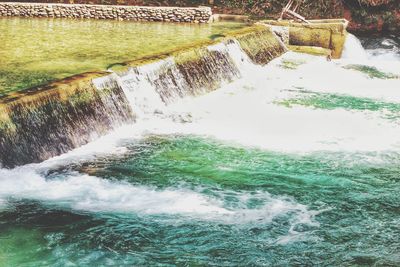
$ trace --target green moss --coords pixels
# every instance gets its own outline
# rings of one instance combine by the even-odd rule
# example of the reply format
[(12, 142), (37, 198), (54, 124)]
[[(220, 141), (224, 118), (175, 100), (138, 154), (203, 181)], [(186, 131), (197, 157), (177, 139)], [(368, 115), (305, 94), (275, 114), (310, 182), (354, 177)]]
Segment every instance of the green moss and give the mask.
[(2, 120), (0, 120), (0, 133), (5, 134), (9, 134), (10, 132), (14, 132), (16, 129), (16, 127), (9, 119), (4, 121)]
[[(280, 45), (275, 37), (267, 27), (260, 25), (255, 25), (246, 27), (227, 32), (227, 33), (219, 37), (207, 40), (202, 40), (186, 45), (182, 45), (166, 51), (149, 56), (147, 56), (134, 60), (110, 65), (109, 69), (116, 72), (122, 72), (127, 71), (129, 67), (136, 67), (156, 62), (173, 56), (177, 62), (182, 62), (199, 58), (199, 51), (204, 51), (205, 47), (222, 42), (225, 42), (233, 39), (237, 39), (246, 52), (253, 57), (257, 55), (257, 51), (265, 50), (268, 48), (280, 47), (280, 50), (285, 50)], [(264, 43), (254, 42), (253, 38), (258, 38)], [(271, 58), (275, 54), (272, 52)]]
[[(163, 60), (169, 57), (177, 57), (179, 62), (179, 58), (183, 58), (181, 59), (184, 60), (184, 58), (196, 57), (193, 51), (200, 49), (202, 49), (207, 46), (215, 44), (226, 38), (216, 38), (218, 39), (210, 40), (212, 39), (199, 41), (186, 45), (182, 45), (165, 51), (161, 53), (157, 53), (152, 55), (133, 60), (120, 63), (113, 64), (109, 66), (109, 69), (116, 72), (121, 72), (125, 71), (130, 67), (136, 67), (141, 66)], [(236, 33), (236, 31), (233, 32)]]
[(60, 80), (51, 83), (46, 85), (40, 86), (17, 92), (14, 92), (4, 96), (0, 97), (0, 105), (6, 106), (12, 104), (23, 103), (27, 104), (29, 103), (32, 107), (38, 105), (47, 99), (56, 99), (59, 101), (69, 101), (71, 97), (72, 97), (78, 93), (88, 89), (88, 88), (92, 88), (92, 80), (96, 78), (103, 77), (110, 74), (108, 72), (89, 72), (76, 75)]
[(176, 64), (181, 65), (186, 63), (187, 62), (194, 62), (200, 60), (204, 54), (209, 53), (209, 52), (206, 47), (202, 47), (202, 48), (187, 50), (181, 53), (176, 53), (174, 56), (174, 60)]
[(319, 47), (311, 46), (301, 46), (289, 45), (288, 48), (292, 51), (300, 53), (304, 53), (313, 55), (322, 56), (327, 56), (331, 55), (331, 51), (332, 50)]
[(10, 92), (17, 90), (17, 91), (21, 90), (35, 86), (45, 84), (54, 80), (55, 78), (53, 74), (44, 72), (36, 71), (22, 70), (18, 71), (17, 69), (10, 70), (0, 69), (0, 97)]
[(0, 104), (0, 137), (12, 133), (10, 132), (14, 132), (16, 129), (16, 127), (11, 120), (9, 116), (8, 110), (5, 106)]
[(90, 103), (93, 99), (94, 98), (93, 91), (89, 92), (88, 91), (84, 91), (71, 96), (68, 100), (73, 106), (77, 106), (83, 104)]
[(300, 27), (290, 27), (289, 30), (289, 42), (291, 45), (312, 46), (316, 46), (325, 48), (329, 48), (330, 46), (330, 42), (331, 34), (330, 30), (320, 29), (311, 29)]
[(214, 34), (210, 36), (210, 37), (211, 40), (215, 40), (219, 38), (223, 38), (227, 36), (223, 34)]
[(354, 70), (359, 71), (366, 74), (367, 75), (371, 78), (388, 79), (395, 79), (400, 77), (396, 75), (391, 73), (386, 73), (379, 70), (375, 67), (363, 65), (353, 64), (349, 65), (343, 67), (346, 69), (350, 69)]
[[(333, 58), (340, 58), (342, 53), (345, 41), (347, 35), (346, 28), (348, 24), (348, 21), (344, 19), (325, 19), (323, 20), (311, 20), (310, 24), (302, 23), (298, 23), (288, 20), (277, 21), (271, 20), (265, 20), (261, 22), (267, 25), (285, 26), (289, 28), (289, 44), (296, 47), (292, 47), (292, 49), (297, 51), (319, 55), (329, 55)], [(307, 47), (318, 47), (331, 50), (330, 51), (326, 50), (310, 49), (306, 48), (304, 49), (298, 48), (302, 46)]]
[(281, 62), (280, 66), (285, 69), (295, 70), (296, 69), (301, 65), (305, 63), (305, 61), (301, 60), (289, 60), (285, 59)]
[(262, 65), (266, 64), (275, 58), (286, 52), (286, 47), (277, 39), (276, 35), (272, 33), (270, 29), (263, 26), (259, 26), (256, 31), (252, 31), (237, 37), (236, 38), (244, 52), (245, 52), (254, 63)]

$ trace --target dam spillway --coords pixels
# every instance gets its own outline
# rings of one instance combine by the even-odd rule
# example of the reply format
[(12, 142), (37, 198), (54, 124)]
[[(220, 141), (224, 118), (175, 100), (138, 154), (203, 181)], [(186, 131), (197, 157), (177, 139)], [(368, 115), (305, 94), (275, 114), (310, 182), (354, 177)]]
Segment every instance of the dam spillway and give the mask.
[[(162, 102), (167, 104), (179, 98), (201, 95), (219, 88), (224, 83), (229, 83), (241, 76), (240, 60), (248, 60), (255, 64), (264, 65), (285, 52), (286, 48), (270, 29), (261, 26), (235, 31), (232, 36), (216, 42), (212, 42), (131, 62), (114, 65), (125, 68), (125, 71), (118, 70), (122, 74), (96, 73), (89, 73), (78, 75), (44, 86), (4, 96), (1, 101), (2, 114), (0, 139), (1, 163), (6, 167), (42, 161), (83, 145), (106, 133), (117, 126), (133, 121), (136, 107), (142, 104), (137, 102), (130, 106), (125, 94), (134, 95), (137, 89), (147, 83), (147, 90), (155, 91)], [(232, 49), (241, 54), (233, 54)]]
[[(0, 76), (0, 88), (8, 88), (1, 98), (1, 129), (9, 143), (1, 143), (10, 155), (0, 154), (7, 166), (0, 168), (0, 265), (11, 266), (268, 266), (306, 265), (315, 266), (398, 266), (398, 237), (400, 102), (400, 40), (395, 36), (357, 37), (348, 33), (341, 58), (328, 61), (326, 57), (293, 52), (265, 26), (236, 29), (233, 33), (212, 30), (212, 25), (178, 26), (166, 36), (153, 28), (172, 29), (172, 25), (137, 25), (172, 42), (182, 39), (181, 29), (191, 41), (191, 31), (203, 33), (206, 37), (171, 50), (168, 42), (151, 38), (148, 46), (158, 51), (154, 54), (124, 59), (119, 48), (106, 71), (90, 71), (93, 66), (104, 66), (103, 58), (97, 62), (95, 55), (102, 50), (79, 43), (81, 64), (76, 65), (75, 56), (63, 57), (64, 66), (55, 64), (56, 72), (50, 74), (50, 82), (36, 78), (39, 71), (48, 68), (48, 64), (39, 64), (31, 57), (24, 65), (19, 57), (13, 62), (25, 71), (35, 66), (35, 71), (15, 76), (12, 68), (0, 61), (4, 75)], [(24, 77), (34, 77), (35, 87), (24, 90), (15, 85), (25, 84)], [(114, 22), (111, 27), (116, 33), (121, 25), (132, 31), (126, 24)], [(87, 21), (69, 21), (74, 24), (90, 26)], [(137, 49), (121, 46), (134, 56)], [(70, 35), (68, 43), (73, 51), (74, 36)], [(70, 73), (71, 65), (84, 71)], [(50, 53), (47, 60), (54, 65), (54, 55)], [(166, 47), (160, 52), (155, 42)], [(108, 52), (100, 57), (112, 58)], [(54, 28), (59, 21), (50, 21)], [(111, 40), (116, 36), (104, 35)]]
[[(279, 22), (280, 27), (289, 27), (289, 39), (285, 40), (274, 27), (279, 24), (270, 22), (236, 31), (219, 40), (202, 42), (193, 46), (145, 57), (134, 61), (111, 65), (112, 69), (119, 69), (120, 74), (90, 73), (75, 76), (44, 86), (3, 96), (1, 100), (2, 113), (0, 146), (2, 151), (0, 160), (1, 166), (11, 167), (44, 160), (56, 156), (83, 145), (107, 133), (114, 128), (133, 121), (137, 107), (142, 105), (139, 100), (129, 106), (125, 93), (134, 98), (138, 87), (144, 87), (156, 92), (155, 98), (159, 98), (166, 104), (183, 97), (201, 95), (219, 88), (225, 83), (231, 82), (241, 77), (243, 61), (247, 61), (257, 65), (264, 65), (288, 51), (286, 45), (319, 46), (327, 50), (331, 49), (334, 58), (340, 57), (346, 35), (345, 29), (347, 25), (346, 21), (332, 20), (325, 23), (316, 20), (312, 26), (302, 25), (309, 31), (304, 36), (315, 36), (301, 39), (297, 29), (293, 32), (292, 28), (301, 29), (301, 25)], [(49, 132), (49, 124), (53, 128)]]

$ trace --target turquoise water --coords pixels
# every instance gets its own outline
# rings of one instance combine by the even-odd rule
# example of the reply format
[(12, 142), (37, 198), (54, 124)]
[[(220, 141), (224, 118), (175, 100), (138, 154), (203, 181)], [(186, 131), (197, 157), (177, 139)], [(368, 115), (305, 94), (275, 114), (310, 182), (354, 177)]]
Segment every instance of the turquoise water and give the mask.
[[(162, 115), (152, 113), (138, 119), (136, 124), (126, 126), (89, 145), (39, 164), (28, 165), (10, 170), (0, 169), (0, 266), (400, 266), (400, 130), (398, 120), (400, 97), (400, 80), (375, 78), (356, 70), (343, 68), (349, 60), (327, 62), (324, 58), (288, 53), (265, 67), (250, 71), (251, 76), (197, 99), (187, 99), (164, 108)], [(367, 62), (381, 71), (398, 73), (398, 62), (395, 58), (394, 62)], [(290, 68), (286, 68), (288, 62), (302, 62)]]
[[(113, 187), (109, 188), (111, 195), (105, 198), (103, 204), (85, 203), (85, 196), (76, 196), (93, 212), (81, 211), (63, 206), (63, 201), (34, 201), (23, 197), (10, 199), (9, 206), (0, 213), (0, 220), (2, 228), (0, 239), (3, 266), (66, 266), (73, 263), (79, 266), (152, 265), (165, 264), (233, 266), (254, 265), (358, 265), (396, 266), (399, 262), (398, 253), (400, 246), (398, 239), (400, 232), (399, 210), (400, 206), (399, 153), (389, 153), (378, 156), (385, 161), (375, 163), (358, 161), (366, 155), (339, 153), (316, 153), (305, 156), (267, 152), (255, 149), (246, 149), (200, 138), (178, 137), (155, 137), (128, 144), (128, 151), (122, 157), (106, 158), (67, 167), (48, 174), (46, 179), (64, 179), (82, 172), (117, 183), (122, 181), (131, 187), (123, 186), (128, 192), (120, 191), (124, 198), (141, 198), (140, 207), (123, 206), (124, 202), (112, 195)], [(185, 205), (192, 205), (197, 211), (186, 210)], [(169, 205), (177, 210), (167, 210)], [(98, 208), (109, 211), (94, 211)], [(99, 190), (98, 194), (108, 194)], [(377, 157), (373, 152), (370, 157)]]
[(317, 109), (324, 109), (331, 110), (340, 108), (348, 110), (367, 111), (372, 111), (381, 113), (383, 117), (390, 119), (400, 119), (400, 103), (395, 103), (375, 100), (367, 98), (349, 96), (347, 95), (342, 95), (325, 93), (316, 93), (304, 91), (300, 91), (300, 93), (296, 97), (289, 99), (283, 100), (277, 103), (289, 107), (296, 106), (296, 105), (316, 108)]

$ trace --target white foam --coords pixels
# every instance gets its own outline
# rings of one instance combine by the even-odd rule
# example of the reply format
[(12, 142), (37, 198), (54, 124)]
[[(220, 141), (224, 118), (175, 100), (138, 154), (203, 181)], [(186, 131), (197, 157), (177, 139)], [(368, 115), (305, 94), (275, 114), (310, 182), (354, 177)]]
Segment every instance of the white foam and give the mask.
[(400, 61), (400, 48), (396, 42), (392, 39), (384, 39), (381, 43), (380, 47), (366, 50), (367, 53), (369, 58), (370, 59), (378, 61)]
[[(8, 197), (24, 198), (51, 201), (77, 209), (92, 211), (107, 211), (130, 212), (144, 214), (181, 214), (197, 218), (222, 221), (226, 223), (253, 222), (268, 222), (281, 215), (295, 214), (293, 224), (300, 223), (312, 224), (315, 213), (293, 200), (280, 197), (272, 197), (266, 192), (258, 192), (255, 196), (249, 193), (233, 192), (239, 200), (236, 206), (231, 206), (224, 201), (224, 195), (217, 197), (210, 197), (197, 190), (180, 187), (161, 189), (102, 179), (88, 175), (72, 174), (53, 180), (47, 180), (37, 172), (77, 162), (92, 160), (97, 157), (118, 153), (125, 153), (124, 140), (138, 139), (150, 134), (192, 134), (206, 136), (271, 150), (295, 152), (334, 151), (400, 151), (400, 128), (397, 123), (383, 118), (378, 112), (368, 111), (351, 111), (342, 109), (324, 110), (298, 106), (288, 108), (275, 103), (276, 100), (287, 99), (290, 95), (287, 90), (306, 90), (314, 92), (346, 95), (400, 103), (399, 79), (387, 80), (371, 79), (364, 74), (356, 71), (342, 68), (355, 60), (349, 59), (327, 62), (324, 58), (294, 53), (288, 53), (264, 67), (252, 65), (235, 43), (225, 49), (231, 53), (239, 53), (234, 58), (244, 78), (200, 98), (187, 98), (165, 107), (161, 114), (154, 114), (154, 109), (163, 106), (155, 95), (153, 89), (148, 83), (145, 90), (139, 92), (134, 87), (124, 88), (130, 98), (137, 93), (139, 94), (135, 99), (130, 99), (133, 106), (139, 101), (144, 101), (137, 123), (122, 127), (96, 141), (68, 153), (39, 164), (34, 164), (11, 170), (0, 170), (0, 207)], [(288, 70), (281, 67), (283, 60), (298, 60), (302, 64), (295, 70)], [(262, 200), (264, 204), (255, 208), (249, 208), (246, 203), (251, 196)], [(133, 79), (131, 73), (125, 78)], [(217, 46), (209, 49), (223, 49)]]
[[(277, 105), (274, 100), (278, 99), (282, 100), (288, 97), (286, 90), (309, 90), (315, 92), (347, 95), (372, 98), (381, 100), (387, 98), (393, 102), (400, 101), (399, 80), (391, 81), (380, 80), (368, 87), (371, 80), (358, 73), (344, 69), (335, 63), (326, 61), (320, 58), (301, 56), (306, 63), (294, 72), (282, 71), (277, 61), (264, 68), (264, 76), (257, 73), (250, 78), (246, 77), (242, 80), (202, 97), (195, 99), (186, 99), (169, 107), (171, 112), (190, 112), (192, 123), (171, 126), (158, 129), (159, 133), (172, 133), (197, 134), (240, 143), (246, 145), (259, 147), (271, 150), (301, 152), (325, 150), (336, 151), (369, 151), (400, 150), (400, 129), (395, 122), (383, 119), (380, 113), (365, 111), (351, 111), (342, 109), (328, 110), (320, 110), (309, 107), (296, 106), (289, 108)], [(350, 80), (343, 81), (337, 77), (344, 77)], [(293, 54), (289, 54), (288, 58), (293, 59)], [(373, 89), (373, 85), (382, 85)], [(278, 60), (287, 59), (286, 56)]]
[(346, 39), (343, 52), (342, 54), (342, 58), (347, 59), (362, 60), (366, 60), (368, 57), (366, 52), (361, 43), (359, 39), (352, 34), (348, 33)]
[(400, 62), (365, 61), (363, 62), (344, 59), (328, 62), (322, 58), (303, 55), (288, 53), (279, 60), (299, 61), (300, 60), (307, 61), (294, 71), (287, 71), (283, 72), (278, 70), (276, 65), (270, 65), (265, 68), (268, 72), (273, 74), (278, 73), (280, 84), (272, 84), (268, 89), (272, 90), (300, 88), (304, 90), (325, 93), (331, 93), (347, 95), (357, 97), (361, 97), (392, 102), (400, 102), (400, 79), (372, 79), (364, 73), (356, 70), (348, 69), (344, 68), (349, 65), (358, 64), (375, 67), (384, 72), (400, 75)]
[[(133, 213), (145, 215), (156, 215), (160, 214), (175, 215), (182, 215), (197, 219), (218, 221), (222, 223), (234, 224), (249, 223), (268, 223), (278, 216), (294, 214), (293, 223), (303, 223), (314, 224), (314, 212), (308, 210), (306, 206), (297, 203), (292, 199), (272, 197), (268, 192), (247, 193), (220, 191), (218, 196), (211, 197), (203, 194), (201, 188), (196, 191), (182, 187), (178, 187), (163, 189), (158, 189), (150, 187), (133, 185), (125, 182), (111, 181), (87, 175), (77, 174), (70, 174), (65, 177), (52, 180), (47, 180), (32, 168), (23, 167), (12, 170), (0, 169), (0, 198), (2, 202), (8, 197), (44, 201), (75, 209), (96, 212), (116, 212)], [(247, 207), (251, 199), (256, 199), (265, 203), (253, 209)], [(224, 199), (228, 195), (237, 199), (235, 203), (225, 203)]]
[(155, 189), (142, 186), (136, 186), (123, 182), (116, 182), (102, 179), (88, 175), (76, 174), (71, 174), (66, 177), (52, 180), (47, 180), (32, 169), (28, 168), (19, 168), (12, 170), (0, 170), (0, 197), (4, 198), (9, 197), (33, 199), (47, 201), (51, 201), (69, 206), (75, 209), (94, 211), (136, 212), (146, 214), (155, 214), (196, 213), (200, 214), (213, 213), (228, 213), (230, 212), (220, 207), (200, 194), (184, 189), (168, 189), (159, 191)]
[(113, 155), (120, 155), (126, 153), (127, 149), (120, 143), (124, 140), (127, 139), (131, 140), (141, 138), (143, 134), (143, 131), (137, 130), (135, 124), (129, 124), (118, 128), (106, 135), (101, 137), (98, 139), (85, 145), (64, 154), (57, 156), (38, 164), (30, 164), (31, 166), (35, 166), (42, 169), (55, 168), (58, 166), (65, 166), (70, 164), (82, 162), (86, 162), (101, 157)]
[[(88, 160), (111, 153), (122, 153), (126, 151), (121, 140), (139, 139), (147, 135), (180, 134), (190, 134), (213, 137), (222, 140), (271, 150), (291, 152), (311, 152), (324, 150), (335, 151), (376, 151), (399, 150), (400, 140), (400, 129), (396, 122), (385, 119), (380, 111), (351, 111), (342, 109), (328, 110), (315, 109), (311, 107), (294, 106), (289, 108), (274, 103), (292, 97), (299, 91), (306, 90), (312, 92), (345, 95), (395, 103), (400, 103), (400, 79), (389, 80), (371, 79), (361, 72), (342, 68), (350, 62), (343, 60), (328, 62), (325, 58), (289, 52), (264, 67), (251, 65), (246, 58), (237, 56), (237, 64), (242, 64), (239, 69), (252, 70), (247, 72), (243, 71), (243, 78), (216, 91), (201, 97), (181, 99), (168, 106), (164, 106), (162, 113), (153, 114), (152, 108), (144, 108), (136, 123), (122, 127), (94, 142), (68, 153), (42, 163), (43, 168)], [(282, 68), (283, 61), (301, 62), (296, 70), (289, 70)], [(244, 53), (232, 43), (227, 49), (232, 53)], [(146, 90), (151, 92), (143, 92), (142, 97), (153, 96), (155, 89), (147, 86)], [(154, 102), (150, 101), (146, 105), (162, 106), (158, 100)], [(217, 46), (209, 49), (223, 49)]]
[(135, 113), (135, 115), (141, 119), (145, 119), (150, 115), (154, 114), (154, 112), (161, 112), (165, 109), (165, 105), (162, 101), (160, 96), (154, 89), (144, 73), (149, 73), (155, 69), (160, 68), (164, 65), (170, 65), (174, 63), (169, 59), (150, 64), (137, 69), (136, 72), (131, 69), (124, 75), (116, 80), (118, 80), (126, 95)]

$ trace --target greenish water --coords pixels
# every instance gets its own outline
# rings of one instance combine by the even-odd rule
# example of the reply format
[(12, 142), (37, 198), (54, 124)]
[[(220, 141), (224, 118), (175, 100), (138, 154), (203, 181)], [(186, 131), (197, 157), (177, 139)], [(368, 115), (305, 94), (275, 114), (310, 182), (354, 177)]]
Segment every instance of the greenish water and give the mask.
[(244, 27), (243, 23), (217, 23), (205, 25), (160, 23), (143, 23), (119, 21), (80, 20), (5, 18), (0, 18), (0, 95), (13, 91), (20, 90), (46, 83), (53, 80), (84, 72), (98, 70), (105, 70), (110, 64), (122, 62), (160, 53), (182, 46), (188, 45), (198, 41), (211, 40), (218, 36), (222, 36), (228, 31)]
[[(78, 189), (72, 180), (65, 185), (77, 189), (76, 201), (91, 213), (68, 208), (68, 199), (59, 198), (57, 206), (50, 201), (33, 201), (22, 197), (9, 200), (9, 206), (1, 212), (0, 257), (4, 266), (72, 266), (171, 265), (232, 266), (295, 265), (356, 266), (395, 266), (399, 265), (400, 203), (399, 185), (400, 153), (374, 154), (318, 153), (306, 155), (293, 155), (236, 147), (223, 143), (192, 137), (153, 137), (127, 145), (128, 151), (121, 156), (106, 158), (62, 168), (47, 175), (48, 182), (78, 176), (82, 179)], [(113, 185), (102, 187), (97, 179), (92, 183), (82, 172), (111, 181)], [(99, 204), (91, 203), (93, 190), (103, 197)], [(383, 161), (361, 160), (367, 158), (381, 158)], [(114, 185), (123, 182), (116, 193)], [(140, 202), (130, 206), (126, 201)], [(187, 210), (188, 205), (194, 207), (193, 211)], [(87, 196), (80, 194), (87, 191)]]
[(390, 119), (400, 119), (400, 104), (398, 103), (379, 101), (374, 99), (358, 97), (355, 97), (347, 95), (343, 95), (324, 93), (318, 93), (312, 92), (302, 91), (295, 97), (276, 102), (286, 107), (291, 107), (296, 105), (316, 108), (317, 109), (324, 109), (331, 110), (340, 108), (348, 110), (361, 111), (376, 111), (381, 113), (383, 117)]
[[(125, 126), (105, 137), (74, 151), (39, 164), (26, 165), (13, 169), (0, 169), (0, 266), (227, 266), (400, 266), (400, 152), (398, 115), (400, 111), (399, 79), (374, 79), (324, 59), (300, 54), (288, 54), (264, 67), (250, 66), (244, 79), (205, 96), (176, 103), (166, 107), (150, 101), (143, 105), (156, 105), (134, 124)], [(336, 77), (350, 78), (345, 83)], [(161, 106), (165, 110), (152, 112)]]
[(368, 66), (355, 64), (351, 64), (353, 65), (348, 65), (343, 67), (347, 69), (352, 69), (364, 73), (370, 77), (370, 78), (389, 79), (393, 79), (398, 78), (398, 76), (390, 73), (387, 73), (380, 71), (375, 67)]

